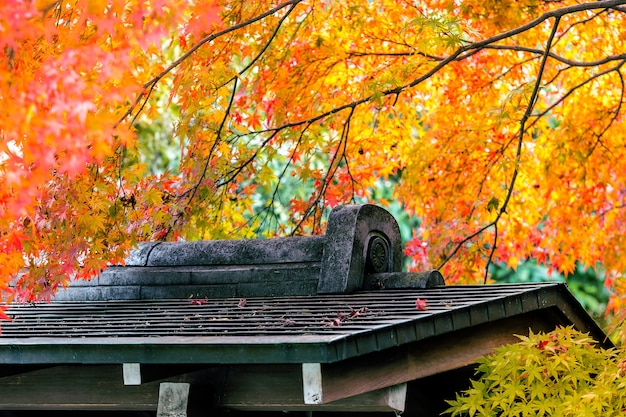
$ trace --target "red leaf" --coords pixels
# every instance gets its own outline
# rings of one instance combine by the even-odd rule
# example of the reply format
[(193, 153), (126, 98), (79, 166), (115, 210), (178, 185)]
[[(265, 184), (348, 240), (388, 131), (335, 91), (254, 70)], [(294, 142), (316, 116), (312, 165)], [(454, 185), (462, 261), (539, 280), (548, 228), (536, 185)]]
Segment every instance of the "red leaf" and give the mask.
[[(6, 315), (5, 311), (6, 307), (4, 307), (0, 306), (0, 320), (4, 320), (11, 321), (12, 319), (7, 315)], [(0, 335), (1, 333), (1, 327), (0, 329)]]
[(22, 243), (23, 241), (28, 240), (28, 236), (21, 232), (16, 230), (11, 230), (6, 236), (7, 245), (10, 250), (22, 251), (23, 248)]
[(428, 300), (424, 299), (417, 298), (415, 303), (417, 311), (424, 311), (428, 309), (427, 301)]

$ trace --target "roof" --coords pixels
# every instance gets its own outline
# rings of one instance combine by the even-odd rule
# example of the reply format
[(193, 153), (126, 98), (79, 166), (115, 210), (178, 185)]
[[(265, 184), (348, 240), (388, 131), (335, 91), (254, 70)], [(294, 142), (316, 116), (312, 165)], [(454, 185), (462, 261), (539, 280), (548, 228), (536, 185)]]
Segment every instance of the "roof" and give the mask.
[(439, 271), (402, 272), (402, 248), (399, 228), (392, 215), (379, 207), (368, 205), (340, 206), (331, 212), (325, 235), (259, 240), (143, 243), (130, 255), (125, 264), (109, 268), (91, 282), (75, 282), (60, 292), (51, 304), (11, 305), (7, 312), (14, 320), (3, 323), (0, 338), (0, 410), (148, 410), (160, 416), (192, 416), (186, 411), (220, 408), (253, 411), (349, 411), (353, 413), (403, 412), (407, 415), (437, 415), (447, 408), (444, 400), (468, 380), (464, 370), (499, 346), (516, 342), (515, 334), (553, 330), (557, 325), (572, 325), (609, 347), (610, 341), (563, 284), (446, 286)]
[[(610, 344), (599, 327), (588, 315), (562, 283), (516, 285), (444, 286), (398, 290), (371, 291), (343, 294), (288, 297), (174, 299), (164, 300), (84, 301), (31, 305), (14, 305), (6, 312), (14, 320), (3, 324), (0, 339), (0, 364), (76, 363), (91, 364), (130, 363), (206, 363), (225, 364), (266, 363), (332, 363), (482, 325), (535, 313), (550, 317), (555, 324), (572, 325), (606, 344)], [(416, 299), (425, 300), (426, 310), (416, 308)]]

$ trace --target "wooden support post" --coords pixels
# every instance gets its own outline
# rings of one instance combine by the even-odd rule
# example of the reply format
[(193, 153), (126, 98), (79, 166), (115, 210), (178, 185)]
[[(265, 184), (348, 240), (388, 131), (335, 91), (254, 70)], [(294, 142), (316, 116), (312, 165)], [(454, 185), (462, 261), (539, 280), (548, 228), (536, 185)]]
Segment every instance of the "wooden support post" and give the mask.
[(302, 363), (302, 370), (303, 388), (304, 396), (304, 404), (322, 404), (323, 402), (321, 364), (317, 363)]
[(393, 410), (399, 413), (404, 412), (407, 398), (407, 383), (403, 383), (387, 388), (387, 394), (385, 398), (385, 403)]
[(187, 417), (187, 411), (190, 388), (190, 383), (175, 383), (165, 382), (160, 384), (159, 391), (159, 397), (156, 417)]
[(142, 382), (141, 377), (141, 369), (139, 363), (123, 363), (123, 373), (124, 385), (141, 385)]

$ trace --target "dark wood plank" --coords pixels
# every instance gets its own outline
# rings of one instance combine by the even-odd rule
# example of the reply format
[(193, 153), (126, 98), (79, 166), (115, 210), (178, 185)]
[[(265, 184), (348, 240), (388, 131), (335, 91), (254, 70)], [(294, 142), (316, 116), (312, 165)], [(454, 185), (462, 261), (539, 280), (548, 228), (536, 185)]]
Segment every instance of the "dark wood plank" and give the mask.
[(521, 315), (512, 319), (501, 320), (441, 336), (434, 337), (414, 344), (333, 364), (321, 364), (322, 382), (322, 389), (319, 395), (323, 404), (354, 396), (473, 364), (480, 357), (492, 353), (495, 348), (518, 341), (514, 334), (527, 334), (531, 327), (534, 332), (552, 330), (556, 324), (539, 313)]
[(300, 365), (277, 365), (271, 366), (262, 365), (258, 366), (233, 366), (229, 368), (224, 387), (219, 396), (219, 406), (234, 409), (252, 411), (340, 411), (363, 412), (380, 412), (403, 411), (406, 397), (406, 386), (388, 387), (326, 404), (313, 405), (304, 403), (303, 385)]
[(57, 366), (9, 376), (0, 378), (0, 410), (71, 410), (156, 410), (158, 399), (158, 382), (134, 386), (125, 386), (121, 365), (73, 365), (69, 366)]

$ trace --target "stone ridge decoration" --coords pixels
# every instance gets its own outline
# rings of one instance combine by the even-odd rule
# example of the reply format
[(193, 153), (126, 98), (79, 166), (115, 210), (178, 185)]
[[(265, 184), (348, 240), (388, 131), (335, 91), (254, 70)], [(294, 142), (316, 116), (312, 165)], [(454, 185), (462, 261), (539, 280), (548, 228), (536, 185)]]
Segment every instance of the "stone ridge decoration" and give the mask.
[(339, 206), (331, 212), (325, 235), (248, 240), (229, 240), (182, 242), (145, 242), (131, 253), (124, 266), (112, 266), (91, 282), (77, 281), (57, 294), (55, 301), (88, 301), (190, 298), (234, 298), (352, 293), (362, 289), (407, 288), (420, 288), (444, 284), (442, 275), (435, 271), (416, 273), (402, 272), (402, 244), (398, 224), (392, 215), (381, 207), (370, 204)]

